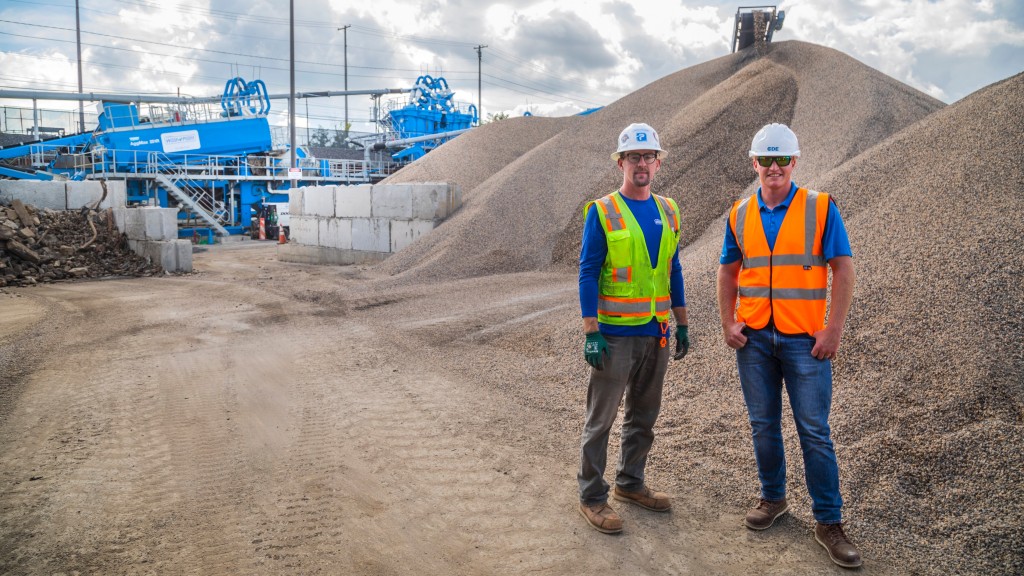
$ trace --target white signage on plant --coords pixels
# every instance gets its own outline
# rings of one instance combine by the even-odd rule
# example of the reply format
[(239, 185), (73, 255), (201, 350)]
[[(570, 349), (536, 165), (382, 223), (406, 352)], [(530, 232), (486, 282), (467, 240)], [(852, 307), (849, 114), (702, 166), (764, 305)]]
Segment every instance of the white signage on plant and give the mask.
[(186, 151), (191, 150), (198, 150), (201, 146), (198, 130), (185, 130), (187, 131), (171, 132), (161, 134), (162, 147), (165, 153)]

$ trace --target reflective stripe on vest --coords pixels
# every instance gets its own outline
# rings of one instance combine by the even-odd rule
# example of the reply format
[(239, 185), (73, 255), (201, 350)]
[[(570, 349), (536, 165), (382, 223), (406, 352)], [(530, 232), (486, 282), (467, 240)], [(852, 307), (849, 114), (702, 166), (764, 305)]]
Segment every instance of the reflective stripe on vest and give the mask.
[[(598, 300), (598, 315), (611, 315), (627, 317), (642, 317), (648, 320), (651, 316), (651, 298), (621, 298), (599, 295)], [(667, 314), (671, 311), (671, 300), (669, 296), (655, 297), (655, 310), (658, 315)]]
[(671, 312), (670, 281), (671, 261), (679, 242), (679, 224), (678, 209), (673, 201), (653, 194), (662, 223), (662, 230), (658, 261), (652, 269), (643, 232), (618, 191), (594, 201), (609, 250), (599, 279), (598, 320), (602, 323), (620, 325), (643, 325), (655, 317), (660, 321), (668, 321)]
[(821, 240), (829, 202), (828, 195), (800, 188), (796, 193), (779, 230), (774, 250), (769, 250), (760, 215), (756, 195), (735, 203), (730, 215), (730, 223), (743, 256), (738, 288), (739, 300), (737, 319), (756, 329), (764, 328), (771, 319), (780, 331), (791, 334), (802, 333), (812, 334), (824, 328), (828, 271), (821, 247)]

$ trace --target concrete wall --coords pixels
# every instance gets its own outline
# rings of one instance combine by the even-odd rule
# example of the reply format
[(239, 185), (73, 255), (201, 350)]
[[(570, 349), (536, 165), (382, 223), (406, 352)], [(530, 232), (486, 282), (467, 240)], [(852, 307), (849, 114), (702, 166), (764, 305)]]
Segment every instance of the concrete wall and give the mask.
[(16, 199), (39, 208), (47, 208), (55, 210), (78, 210), (85, 206), (101, 209), (112, 208), (117, 228), (127, 235), (131, 250), (160, 264), (167, 272), (192, 272), (192, 247), (190, 241), (177, 239), (177, 209), (149, 207), (126, 208), (127, 191), (125, 182), (116, 180), (98, 181), (52, 181), (0, 180), (0, 200), (11, 202)]
[(85, 206), (101, 209), (112, 208), (124, 208), (126, 204), (126, 185), (124, 181), (42, 181), (20, 180), (0, 180), (0, 199), (9, 202), (19, 198), (23, 203), (32, 205), (38, 208), (47, 208), (55, 210), (77, 210)]
[(432, 230), (461, 206), (461, 191), (457, 185), (446, 183), (410, 183), (404, 184), (305, 187), (289, 191), (289, 209), (291, 219), (289, 244), (279, 246), (278, 255), (282, 260), (312, 263), (352, 264), (377, 262), (403, 249)]

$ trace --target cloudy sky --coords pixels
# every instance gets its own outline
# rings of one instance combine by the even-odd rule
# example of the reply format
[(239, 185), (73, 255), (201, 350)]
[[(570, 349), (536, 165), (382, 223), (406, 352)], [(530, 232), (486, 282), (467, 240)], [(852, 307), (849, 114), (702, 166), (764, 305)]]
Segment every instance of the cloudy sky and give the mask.
[[(410, 87), (419, 75), (444, 76), (461, 103), (482, 103), (483, 117), (493, 113), (565, 115), (606, 104), (668, 74), (730, 53), (735, 9), (750, 2), (586, 0), (294, 0), (296, 91), (344, 90), (346, 78), (350, 90)], [(289, 0), (79, 0), (84, 91), (216, 96), (222, 93), (228, 78), (262, 79), (273, 94), (289, 91)], [(775, 41), (797, 39), (837, 48), (862, 62), (947, 103), (1024, 70), (1024, 3), (1017, 0), (795, 0), (777, 5), (786, 15), (783, 29), (775, 33)], [(0, 0), (0, 89), (77, 91), (75, 0)], [(298, 125), (337, 127), (345, 116), (345, 97), (301, 100), (296, 107)], [(372, 131), (372, 100), (366, 96), (348, 96), (348, 116), (355, 130)], [(50, 108), (77, 108), (77, 104), (47, 102), (39, 105)], [(276, 112), (286, 111), (287, 100), (274, 101)], [(0, 106), (25, 105), (4, 100)]]

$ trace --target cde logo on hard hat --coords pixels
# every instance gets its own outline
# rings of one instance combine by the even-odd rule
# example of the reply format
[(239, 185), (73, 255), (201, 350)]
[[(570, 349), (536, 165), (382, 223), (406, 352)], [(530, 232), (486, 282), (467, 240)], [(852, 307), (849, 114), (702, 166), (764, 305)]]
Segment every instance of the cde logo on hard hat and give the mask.
[(636, 135), (636, 140), (639, 142), (646, 142), (647, 140), (647, 136), (645, 132), (638, 132)]

